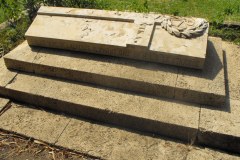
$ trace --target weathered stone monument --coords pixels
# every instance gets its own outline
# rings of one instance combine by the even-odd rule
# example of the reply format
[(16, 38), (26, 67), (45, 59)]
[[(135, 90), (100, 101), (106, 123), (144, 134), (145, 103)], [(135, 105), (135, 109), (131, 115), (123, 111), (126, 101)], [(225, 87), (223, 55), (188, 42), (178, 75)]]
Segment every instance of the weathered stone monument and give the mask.
[[(137, 130), (163, 135), (187, 141), (198, 138), (199, 142), (207, 145), (207, 140), (213, 132), (208, 126), (202, 126), (203, 130), (199, 129), (200, 120), (207, 123), (210, 116), (214, 119), (212, 112), (219, 109), (226, 104), (226, 74), (224, 68), (224, 59), (221, 39), (208, 37), (209, 25), (206, 20), (199, 18), (192, 18), (176, 17), (165, 15), (109, 11), (86, 9), (81, 9), (50, 7), (40, 7), (37, 16), (26, 33), (26, 41), (4, 56), (4, 61), (7, 68), (15, 71), (6, 71), (6, 75), (0, 82), (0, 94), (22, 102), (40, 106), (78, 116)], [(207, 116), (203, 115), (199, 120), (202, 109)], [(235, 143), (233, 148), (240, 147)], [(207, 111), (208, 107), (213, 109)], [(209, 133), (204, 131), (209, 129)]]
[(107, 11), (83, 9), (59, 8), (43, 7), (38, 11), (38, 15), (30, 27), (26, 34), (26, 38), (30, 46), (31, 45), (80, 51), (102, 54), (139, 60), (169, 64), (186, 67), (202, 69), (205, 63), (207, 43), (208, 24), (204, 19), (196, 18), (187, 18), (167, 16), (156, 14), (147, 14)]

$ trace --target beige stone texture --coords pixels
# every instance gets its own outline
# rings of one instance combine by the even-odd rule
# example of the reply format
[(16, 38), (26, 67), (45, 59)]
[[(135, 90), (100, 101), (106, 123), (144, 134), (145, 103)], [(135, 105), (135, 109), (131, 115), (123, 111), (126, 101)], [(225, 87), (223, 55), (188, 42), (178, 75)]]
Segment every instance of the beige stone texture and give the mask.
[[(4, 57), (7, 67), (10, 68), (22, 71), (33, 72), (37, 74), (46, 75), (67, 79), (97, 84), (104, 86), (116, 88), (158, 96), (162, 96), (170, 98), (174, 98), (174, 89), (177, 77), (177, 68), (169, 66), (140, 62), (120, 58), (106, 57), (108, 56), (91, 55), (82, 53), (77, 55), (70, 51), (51, 49), (46, 49), (42, 48), (38, 53), (29, 49), (29, 52), (23, 52), (26, 50), (11, 52)], [(28, 44), (25, 42), (18, 48), (29, 48)]]
[(3, 98), (0, 97), (0, 114), (2, 110), (10, 101), (9, 99)]
[(202, 106), (201, 110), (200, 121), (200, 125), (199, 139), (200, 143), (236, 152), (240, 153), (240, 104), (239, 89), (240, 79), (238, 75), (240, 70), (239, 59), (239, 54), (240, 48), (238, 46), (224, 42), (223, 44), (225, 52), (224, 53), (225, 77), (228, 83), (226, 83), (226, 89), (228, 93), (227, 96), (227, 102), (225, 106), (223, 106), (218, 110), (214, 110), (210, 107), (206, 106)]
[(186, 160), (238, 160), (240, 159), (239, 155), (236, 156), (224, 153), (225, 152), (217, 151), (207, 148), (203, 148), (205, 149), (201, 148), (201, 149), (196, 147), (196, 148), (193, 149), (189, 151), (188, 155), (187, 156)]
[(67, 118), (63, 116), (59, 115), (55, 115), (51, 113), (47, 112), (43, 110), (38, 110), (31, 108), (27, 107), (27, 108), (21, 105), (12, 103), (12, 105), (10, 109), (9, 109), (4, 113), (0, 117), (0, 127), (1, 129), (13, 132), (29, 137), (49, 143), (55, 143), (70, 120)]
[(14, 81), (6, 87), (8, 91), (8, 96), (14, 99), (36, 105), (42, 106), (59, 111), (97, 120), (122, 126), (132, 128), (138, 130), (151, 132), (181, 139), (188, 141), (192, 141), (196, 135), (198, 126), (199, 114), (200, 109), (197, 105), (195, 106), (188, 104), (160, 99), (145, 97), (137, 95), (110, 90), (103, 88), (97, 88), (94, 86), (89, 86), (70, 82), (60, 81), (53, 79), (21, 74), (18, 74)]
[(9, 71), (6, 67), (4, 63), (4, 62), (3, 58), (0, 58), (0, 95), (5, 95), (6, 93), (5, 87), (9, 82), (13, 80), (17, 73), (12, 71)]
[(226, 79), (228, 80), (228, 84), (227, 89), (228, 89), (230, 98), (234, 100), (240, 100), (240, 75), (239, 77), (240, 69), (240, 53), (239, 55), (240, 50), (240, 46), (235, 45), (227, 42), (223, 42), (224, 55), (225, 59), (225, 64), (227, 69), (225, 75), (226, 73)]
[[(28, 41), (24, 41), (21, 45), (19, 45), (9, 53), (6, 55), (4, 56), (9, 57), (7, 56), (12, 57), (12, 55), (16, 55), (14, 57), (14, 62), (12, 58), (4, 59), (6, 67), (9, 68), (15, 69), (18, 68), (18, 70), (23, 71), (33, 72), (33, 68), (32, 63), (34, 60), (37, 54), (40, 49), (41, 48), (35, 47), (30, 47), (27, 42)], [(12, 66), (9, 66), (10, 65)]]
[(153, 14), (129, 13), (123, 13), (112, 11), (106, 11), (83, 9), (70, 9), (46, 7), (42, 7), (34, 21), (29, 28), (26, 34), (26, 39), (30, 45), (64, 49), (115, 56), (146, 61), (162, 63), (193, 68), (202, 69), (203, 67), (206, 56), (207, 41), (208, 31), (205, 31), (202, 36), (190, 39), (185, 39), (176, 37), (170, 34), (166, 31), (157, 27), (159, 26), (155, 21), (161, 15)]
[(121, 128), (116, 128), (112, 126), (105, 126), (104, 124), (100, 124), (87, 121), (84, 121), (80, 119), (71, 119), (71, 121), (62, 134), (58, 140), (56, 144), (57, 145), (61, 146), (77, 151), (106, 159), (122, 160), (122, 159), (145, 160), (145, 159), (160, 160), (193, 160), (198, 159), (203, 160), (207, 160), (211, 159), (216, 160), (222, 159), (223, 160), (238, 160), (240, 155), (236, 155), (236, 156), (214, 150), (203, 148), (196, 147), (189, 145), (164, 139), (160, 137), (145, 134), (138, 132), (134, 132), (130, 130), (125, 130)]
[(103, 124), (91, 123), (87, 121), (72, 119), (58, 140), (57, 145), (72, 149), (80, 152), (107, 159), (112, 159), (116, 160), (121, 159), (134, 159), (138, 160), (145, 159), (184, 159), (187, 153), (187, 147), (183, 144), (179, 144), (174, 142), (168, 141), (163, 140), (159, 138), (154, 138), (148, 135), (141, 135), (141, 133), (136, 133), (119, 128), (116, 128), (112, 126), (104, 126)]
[(4, 117), (0, 117), (1, 122), (0, 127), (1, 129), (6, 130), (42, 141), (68, 149), (94, 156), (106, 159), (112, 159), (116, 160), (121, 159), (134, 159), (139, 160), (143, 159), (168, 160), (191, 160), (196, 159), (205, 160), (212, 159), (216, 160), (220, 159), (225, 160), (235, 160), (239, 159), (239, 155), (234, 155), (205, 148), (206, 149), (192, 146), (160, 137), (152, 135), (116, 127), (102, 123), (97, 123), (93, 121), (89, 121), (84, 119), (78, 119), (71, 117), (67, 117), (54, 113), (47, 112), (40, 108), (38, 109), (29, 106), (12, 103), (12, 107), (3, 114)]
[[(222, 52), (220, 39), (210, 38), (209, 41), (209, 46), (208, 55), (213, 55), (207, 61), (205, 65), (206, 67), (204, 71), (193, 70), (177, 68), (173, 66), (142, 62), (113, 57), (83, 53), (79, 53), (77, 54), (71, 51), (42, 48), (38, 50), (33, 46), (31, 50), (25, 41), (19, 48), (23, 48), (22, 51), (13, 51), (4, 57), (7, 67), (17, 70), (31, 72), (38, 74), (44, 75), (77, 81), (90, 83), (108, 87), (131, 91), (156, 96), (179, 99), (184, 101), (217, 106), (221, 105), (225, 103), (225, 98), (224, 71), (222, 62), (218, 59), (221, 55)], [(19, 56), (18, 52), (23, 53)], [(211, 62), (216, 60), (216, 63)]]
[(224, 69), (223, 59), (222, 42), (221, 38), (215, 38), (211, 37), (209, 39), (207, 55), (205, 67), (200, 73), (195, 70), (187, 69), (180, 69), (179, 67), (179, 72), (177, 80), (175, 94), (175, 98), (181, 100), (187, 99), (188, 101), (197, 102), (201, 104), (209, 104), (209, 105), (213, 104), (217, 107), (224, 105), (226, 101)]

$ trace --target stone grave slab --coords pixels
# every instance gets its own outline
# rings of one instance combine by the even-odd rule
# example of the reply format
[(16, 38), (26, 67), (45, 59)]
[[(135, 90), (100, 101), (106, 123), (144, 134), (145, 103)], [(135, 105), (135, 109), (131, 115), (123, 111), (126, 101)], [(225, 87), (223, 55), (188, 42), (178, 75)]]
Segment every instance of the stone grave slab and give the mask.
[(168, 64), (193, 68), (202, 69), (206, 58), (206, 54), (208, 31), (208, 23), (204, 19), (196, 18), (173, 17), (171, 16), (156, 14), (147, 14), (126, 12), (122, 12), (98, 10), (81, 9), (50, 7), (41, 7), (37, 16), (25, 35), (29, 45), (63, 49), (114, 56), (146, 61)]

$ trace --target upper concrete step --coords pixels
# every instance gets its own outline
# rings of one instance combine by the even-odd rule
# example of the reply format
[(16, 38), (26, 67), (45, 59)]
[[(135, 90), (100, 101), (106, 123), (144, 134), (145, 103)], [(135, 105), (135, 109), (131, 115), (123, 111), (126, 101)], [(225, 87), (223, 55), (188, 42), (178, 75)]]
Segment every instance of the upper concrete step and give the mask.
[(157, 14), (147, 14), (123, 12), (107, 11), (83, 9), (48, 7), (41, 7), (36, 18), (26, 33), (26, 39), (30, 45), (64, 49), (107, 55), (122, 57), (139, 60), (155, 62), (200, 69), (203, 69), (206, 56), (208, 29), (208, 25), (205, 20), (198, 18), (192, 18), (174, 17)]
[(215, 106), (222, 106), (225, 101), (225, 87), (223, 63), (222, 48), (222, 44), (221, 39), (211, 38), (208, 44), (208, 50), (207, 59), (204, 70), (200, 71), (183, 68), (179, 68), (167, 65), (163, 65), (136, 61), (120, 58), (80, 53), (76, 54), (70, 51), (66, 51), (60, 50), (35, 47), (30, 48), (26, 42), (20, 45), (14, 50), (4, 57), (5, 63), (8, 68), (28, 72), (33, 72), (38, 74), (62, 78), (72, 80), (86, 82), (119, 89), (169, 98), (179, 99), (179, 100)]

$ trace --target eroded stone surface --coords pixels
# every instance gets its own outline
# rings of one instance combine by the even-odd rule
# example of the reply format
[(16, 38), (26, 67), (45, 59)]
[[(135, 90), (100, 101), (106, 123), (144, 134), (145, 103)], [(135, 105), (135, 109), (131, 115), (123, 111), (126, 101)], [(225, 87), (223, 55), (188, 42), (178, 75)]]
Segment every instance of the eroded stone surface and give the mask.
[[(177, 160), (208, 159), (221, 159), (225, 160), (233, 159), (231, 160), (239, 159), (238, 155), (234, 156), (229, 154), (213, 150), (190, 146), (185, 144), (164, 139), (161, 137), (157, 137), (139, 132), (134, 132), (130, 130), (126, 130), (122, 128), (118, 128), (101, 123), (96, 123), (93, 121), (62, 116), (55, 113), (49, 113), (41, 109), (31, 108), (28, 106), (16, 104), (12, 104), (12, 107), (4, 113), (4, 118), (0, 118), (4, 125), (0, 124), (0, 128), (20, 134), (24, 134), (25, 136), (44, 141), (64, 148), (73, 150), (93, 156), (109, 159), (138, 159), (172, 160), (179, 159)], [(20, 128), (16, 128), (17, 124)]]
[(238, 87), (240, 83), (239, 76), (235, 76), (239, 73), (239, 47), (235, 45), (230, 44), (224, 41), (224, 47), (225, 51), (224, 56), (224, 64), (226, 68), (225, 71), (225, 77), (228, 83), (226, 83), (227, 98), (227, 102), (225, 106), (220, 107), (219, 110), (214, 110), (210, 107), (206, 106), (201, 107), (200, 124), (199, 141), (204, 144), (211, 146), (216, 146), (220, 148), (225, 148), (223, 149), (234, 151), (239, 153), (240, 149), (240, 104), (239, 89)]
[(1, 98), (0, 96), (0, 113), (2, 109), (9, 103), (9, 99)]
[(105, 126), (80, 120), (72, 119), (68, 126), (66, 128), (56, 144), (62, 146), (78, 151), (99, 157), (110, 159), (163, 159), (168, 158), (172, 159), (176, 158), (179, 159), (183, 159), (187, 151), (187, 147), (185, 145), (150, 137), (129, 131), (127, 131), (110, 126)]
[[(10, 53), (4, 57), (7, 67), (18, 70), (37, 73), (38, 74), (54, 76), (72, 80), (80, 81), (97, 84), (110, 87), (133, 91), (171, 98), (175, 97), (174, 96), (174, 89), (176, 81), (178, 71), (176, 67), (134, 61), (121, 58), (116, 58), (98, 55), (94, 55), (81, 53), (77, 55), (72, 52), (60, 50), (52, 49), (41, 48), (39, 52), (37, 53), (31, 50), (27, 53), (23, 53), (20, 57), (22, 58), (19, 60), (19, 55), (15, 51)], [(23, 43), (21, 48), (28, 48), (27, 42)], [(35, 60), (32, 62), (33, 58)]]
[[(222, 44), (222, 40), (219, 38), (209, 38), (208, 47), (207, 57), (205, 67), (200, 73), (195, 70), (187, 69), (180, 69), (179, 67), (179, 72), (176, 85), (175, 98), (182, 100), (187, 99), (190, 101), (194, 102), (198, 101), (199, 103), (206, 104), (215, 104), (215, 106), (223, 106), (226, 100), (225, 86), (223, 57)], [(196, 91), (191, 93), (191, 90)]]
[(211, 159), (221, 159), (226, 160), (231, 159), (236, 160), (240, 157), (231, 155), (221, 152), (209, 149), (205, 149), (167, 140), (165, 140), (160, 137), (155, 137), (150, 135), (146, 135), (139, 133), (134, 132), (120, 128), (116, 128), (112, 126), (106, 126), (103, 124), (99, 124), (86, 121), (79, 119), (72, 119), (68, 126), (66, 128), (56, 144), (65, 147), (84, 153), (108, 159), (112, 159), (116, 160), (121, 159), (130, 159), (143, 160), (147, 159), (160, 160), (176, 160), (174, 159), (183, 160), (187, 160), (200, 159), (204, 160)]
[(234, 100), (230, 100), (230, 106), (225, 106), (220, 110), (213, 110), (213, 109), (206, 106), (201, 107), (200, 123), (199, 128), (200, 131), (198, 137), (200, 143), (205, 144), (211, 146), (216, 146), (216, 147), (236, 152), (240, 153), (240, 120), (239, 116), (240, 112), (240, 101)]
[[(18, 54), (14, 51), (4, 57), (8, 67), (17, 70), (32, 72), (43, 75), (45, 75), (83, 82), (91, 83), (118, 89), (132, 91), (156, 96), (179, 99), (184, 101), (210, 105), (217, 107), (225, 102), (225, 96), (224, 73), (222, 61), (220, 58), (222, 52), (221, 45), (221, 40), (212, 38), (209, 39), (208, 59), (205, 65), (206, 67), (204, 71), (183, 69), (172, 66), (129, 60), (121, 58), (112, 57), (82, 53), (77, 54), (72, 51), (66, 51), (54, 49), (41, 48), (38, 52), (29, 49), (29, 53), (22, 54), (20, 60)], [(21, 48), (29, 48), (28, 43), (23, 43)], [(211, 61), (217, 61), (214, 63)], [(178, 72), (180, 69), (180, 75)]]
[(240, 72), (240, 56), (239, 51), (240, 53), (240, 47), (236, 45), (231, 44), (227, 42), (223, 42), (224, 55), (225, 59), (225, 65), (227, 69), (225, 74), (228, 81), (227, 91), (229, 91), (230, 98), (236, 100), (240, 100), (240, 76), (238, 76)]
[[(4, 58), (5, 64), (7, 68), (13, 68), (11, 69), (17, 68), (20, 70), (28, 71), (29, 72), (33, 72), (33, 68), (32, 63), (34, 60), (40, 48), (36, 47), (30, 47), (27, 42), (28, 41), (24, 41), (21, 45), (19, 45), (9, 53), (3, 57), (13, 57), (11, 58)], [(13, 62), (13, 58), (14, 56), (14, 60)], [(25, 63), (22, 63), (23, 62)]]
[(195, 159), (202, 160), (221, 160), (219, 159), (224, 160), (239, 160), (240, 158), (239, 156), (235, 156), (224, 153), (219, 151), (215, 151), (207, 148), (203, 149), (197, 148), (193, 148), (195, 149), (190, 150), (187, 156), (187, 159), (185, 160), (197, 160)]
[(16, 75), (18, 73), (11, 71), (9, 71), (6, 67), (4, 63), (4, 62), (3, 58), (0, 58), (0, 94), (2, 95), (6, 95), (6, 93), (5, 86), (10, 82), (11, 82)]
[(66, 126), (69, 122), (69, 119), (60, 115), (55, 115), (51, 113), (42, 110), (42, 111), (26, 107), (16, 104), (12, 103), (12, 104), (11, 108), (7, 110), (4, 114), (0, 116), (0, 127), (1, 129), (9, 131), (18, 133), (28, 137), (32, 137), (39, 140), (50, 143), (55, 143), (58, 138)]
[(90, 86), (69, 82), (60, 81), (53, 79), (27, 75), (18, 74), (14, 82), (8, 85), (7, 88), (9, 91), (9, 96), (20, 101), (28, 102), (28, 103), (42, 106), (76, 115), (123, 126), (170, 136), (188, 141), (191, 141), (195, 137), (197, 130), (200, 107), (196, 105), (194, 107), (190, 104), (181, 103), (162, 99), (157, 99), (110, 90), (102, 88), (95, 88), (95, 86)]
[[(117, 12), (92, 10), (92, 12), (87, 16), (85, 12), (91, 12), (90, 10), (79, 9), (79, 11), (70, 9), (67, 13), (65, 9), (59, 8), (46, 7), (42, 7), (38, 15), (26, 33), (27, 42), (31, 45), (73, 50), (114, 56), (147, 61), (156, 62), (201, 69), (203, 68), (206, 55), (207, 39), (207, 29), (201, 36), (190, 39), (182, 39), (172, 35), (163, 29), (159, 30), (159, 22), (155, 23), (161, 15), (133, 13), (129, 13), (129, 16), (124, 16), (127, 14), (120, 14), (120, 20), (116, 16)], [(102, 12), (102, 14), (107, 16), (102, 16), (97, 12)], [(64, 32), (67, 28), (68, 32)]]

